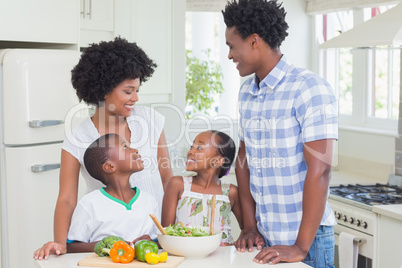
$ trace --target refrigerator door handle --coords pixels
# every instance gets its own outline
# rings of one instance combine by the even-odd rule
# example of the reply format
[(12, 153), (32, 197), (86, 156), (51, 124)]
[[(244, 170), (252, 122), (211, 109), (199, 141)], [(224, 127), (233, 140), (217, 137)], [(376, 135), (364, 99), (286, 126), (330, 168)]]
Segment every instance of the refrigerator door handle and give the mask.
[(31, 171), (36, 173), (38, 172), (42, 172), (56, 169), (60, 168), (60, 163), (55, 163), (57, 164), (49, 164), (39, 165), (35, 165), (31, 166)]
[(64, 121), (62, 120), (32, 120), (34, 121), (29, 121), (29, 127), (34, 128), (38, 128), (52, 126), (64, 124)]

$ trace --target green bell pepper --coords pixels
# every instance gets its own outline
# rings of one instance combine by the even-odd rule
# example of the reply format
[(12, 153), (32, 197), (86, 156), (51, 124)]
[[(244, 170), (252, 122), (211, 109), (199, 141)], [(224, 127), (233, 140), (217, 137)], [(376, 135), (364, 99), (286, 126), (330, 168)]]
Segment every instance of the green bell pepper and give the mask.
[(153, 253), (151, 252), (158, 254), (159, 248), (157, 244), (155, 242), (147, 240), (139, 240), (141, 241), (137, 241), (134, 246), (135, 251), (135, 255), (138, 260), (143, 262), (147, 261), (145, 259), (145, 254), (148, 253)]

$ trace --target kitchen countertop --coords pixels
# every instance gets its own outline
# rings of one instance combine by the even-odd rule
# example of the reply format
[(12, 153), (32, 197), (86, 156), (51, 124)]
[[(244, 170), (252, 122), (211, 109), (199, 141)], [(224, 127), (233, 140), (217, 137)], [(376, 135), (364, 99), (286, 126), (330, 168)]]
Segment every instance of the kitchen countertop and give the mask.
[[(247, 268), (257, 267), (262, 268), (261, 264), (257, 264), (252, 261), (254, 257), (258, 252), (255, 248), (253, 252), (247, 252), (243, 253), (237, 252), (234, 246), (230, 246), (226, 247), (220, 247), (214, 252), (209, 255), (205, 258), (193, 259), (186, 259), (183, 263), (178, 266), (178, 268), (214, 268), (231, 267), (238, 268), (249, 267)], [(51, 255), (48, 260), (35, 261), (36, 267), (45, 268), (60, 268), (83, 267), (87, 266), (77, 266), (78, 261), (79, 261), (92, 253), (72, 253), (70, 254), (66, 254), (59, 256)], [(280, 263), (272, 267), (287, 268), (306, 268), (311, 267), (301, 262), (296, 263)]]
[(400, 220), (402, 221), (402, 206), (401, 204), (398, 204), (394, 205), (377, 205), (373, 206), (372, 211), (378, 214), (383, 215)]
[(366, 185), (379, 183), (386, 184), (388, 178), (385, 178), (381, 180), (377, 178), (373, 177), (371, 177), (356, 173), (348, 171), (342, 170), (332, 169), (331, 174), (330, 186), (338, 186), (341, 184), (361, 184)]

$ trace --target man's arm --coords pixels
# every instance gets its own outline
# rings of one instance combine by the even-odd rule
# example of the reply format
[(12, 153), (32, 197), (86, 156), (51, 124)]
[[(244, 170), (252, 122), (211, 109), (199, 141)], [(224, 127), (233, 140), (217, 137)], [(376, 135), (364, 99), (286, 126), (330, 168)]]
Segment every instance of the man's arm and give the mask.
[(244, 228), (235, 244), (238, 251), (245, 252), (247, 246), (249, 251), (253, 251), (253, 246), (256, 245), (257, 249), (261, 249), (265, 244), (264, 240), (257, 230), (257, 223), (255, 218), (256, 206), (255, 202), (251, 194), (250, 189), (250, 175), (247, 161), (244, 141), (240, 141), (239, 149), (238, 154), (236, 161), (236, 175), (241, 206), (242, 207)]
[(333, 160), (334, 144), (334, 140), (330, 139), (323, 140), (313, 141), (304, 144), (303, 151), (307, 167), (307, 172), (304, 184), (303, 197), (303, 214), (297, 239), (295, 244), (306, 256), (313, 242), (324, 213), (326, 204), (328, 187), (329, 187), (330, 175)]

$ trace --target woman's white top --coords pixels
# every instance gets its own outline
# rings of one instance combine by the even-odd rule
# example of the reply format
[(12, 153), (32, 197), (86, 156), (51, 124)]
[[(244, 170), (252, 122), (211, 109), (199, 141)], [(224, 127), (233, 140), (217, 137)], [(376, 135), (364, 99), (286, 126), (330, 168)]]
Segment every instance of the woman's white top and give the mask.
[[(157, 201), (159, 212), (157, 216), (160, 218), (160, 213), (162, 205), (162, 201), (164, 192), (158, 166), (157, 156), (159, 139), (163, 130), (164, 122), (164, 117), (158, 112), (146, 106), (135, 106), (130, 116), (126, 118), (131, 134), (130, 147), (137, 149), (142, 158), (144, 166), (144, 170), (131, 175), (130, 180), (131, 187), (137, 187), (143, 191), (147, 192), (154, 196)], [(71, 130), (66, 129), (66, 137), (63, 144), (62, 149), (68, 152), (78, 160), (81, 166), (80, 171), (87, 184), (87, 193), (91, 192), (105, 186), (99, 181), (89, 175), (83, 163), (83, 157), (86, 149), (91, 143), (101, 136), (89, 116)]]
[(154, 213), (158, 210), (155, 198), (149, 194), (141, 191), (137, 188), (133, 188), (137, 192), (128, 204), (110, 195), (102, 188), (85, 195), (80, 201), (74, 210), (68, 234), (68, 240), (73, 241), (77, 241), (89, 243), (98, 241), (107, 236), (112, 235), (122, 237), (126, 241), (132, 241), (141, 236), (147, 234), (153, 239), (157, 238), (155, 225), (149, 215)]

